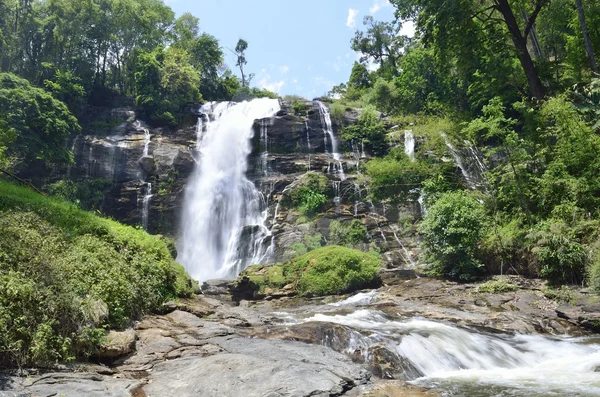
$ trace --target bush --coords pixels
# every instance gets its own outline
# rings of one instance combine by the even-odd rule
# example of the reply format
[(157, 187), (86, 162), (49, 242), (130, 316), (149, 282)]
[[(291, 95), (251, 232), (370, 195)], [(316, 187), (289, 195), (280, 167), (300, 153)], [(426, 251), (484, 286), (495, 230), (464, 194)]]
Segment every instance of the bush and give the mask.
[(287, 193), (289, 200), (288, 204), (297, 207), (302, 214), (307, 215), (313, 214), (320, 210), (327, 201), (327, 197), (324, 193), (326, 192), (328, 180), (324, 175), (314, 172), (306, 172)]
[(300, 98), (296, 98), (292, 101), (291, 106), (293, 114), (298, 115), (306, 115), (309, 109), (309, 106), (304, 99)]
[(112, 181), (105, 179), (91, 179), (76, 182), (69, 180), (61, 180), (48, 185), (48, 192), (52, 195), (76, 204), (85, 210), (100, 210), (105, 197), (104, 193), (106, 189), (112, 186)]
[(477, 292), (482, 293), (491, 293), (489, 294), (499, 293), (510, 292), (518, 290), (518, 286), (504, 279), (496, 278), (479, 285), (477, 288)]
[(246, 269), (240, 276), (247, 276), (257, 288), (262, 289), (266, 287), (279, 288), (290, 284), (300, 296), (318, 296), (345, 293), (369, 287), (376, 286), (379, 282), (379, 270), (381, 262), (379, 254), (372, 252), (366, 253), (353, 249), (337, 246), (326, 246), (315, 250), (291, 260), (284, 264), (278, 264), (267, 266), (255, 265)]
[(344, 224), (334, 219), (330, 224), (329, 229), (329, 239), (328, 243), (334, 245), (354, 245), (366, 241), (367, 237), (367, 228), (358, 220), (354, 220), (348, 224)]
[(415, 193), (415, 189), (421, 186), (421, 182), (427, 178), (431, 171), (424, 163), (417, 161), (412, 161), (405, 156), (403, 152), (393, 151), (385, 159), (378, 158), (370, 160), (366, 165), (366, 173), (371, 182), (371, 195), (373, 199), (380, 201), (390, 199), (394, 202), (402, 202), (407, 200), (410, 196)]
[(159, 309), (163, 302), (178, 296), (189, 296), (192, 292), (192, 283), (182, 267), (175, 262), (165, 242), (135, 229), (81, 210), (71, 204), (42, 196), (27, 189), (0, 181), (0, 309), (0, 365), (15, 365), (38, 364), (68, 360), (93, 353), (100, 342), (106, 328), (123, 328), (144, 313)]
[(581, 283), (584, 279), (584, 274), (586, 267), (589, 262), (589, 256), (584, 246), (580, 243), (569, 233), (570, 229), (563, 221), (549, 220), (535, 226), (534, 230), (527, 235), (526, 239), (533, 258), (538, 267), (541, 276), (548, 279), (550, 283), (556, 285), (566, 283), (576, 284)]
[(423, 245), (427, 253), (427, 259), (431, 262), (433, 273), (439, 276), (445, 276), (462, 280), (471, 280), (475, 278), (481, 273), (483, 266), (479, 259), (479, 247), (486, 230), (486, 215), (482, 205), (469, 195), (462, 191), (443, 194), (428, 210), (420, 229), (423, 235)]

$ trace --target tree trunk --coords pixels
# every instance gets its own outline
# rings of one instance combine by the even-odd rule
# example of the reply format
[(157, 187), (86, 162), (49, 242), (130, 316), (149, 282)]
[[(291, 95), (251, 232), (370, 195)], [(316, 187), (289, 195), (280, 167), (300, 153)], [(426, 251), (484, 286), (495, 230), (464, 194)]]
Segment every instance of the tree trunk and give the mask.
[(504, 21), (508, 29), (517, 52), (518, 58), (525, 73), (530, 89), (532, 96), (538, 100), (542, 100), (545, 95), (545, 88), (540, 80), (539, 75), (527, 47), (527, 38), (523, 35), (512, 10), (507, 0), (497, 0), (497, 8), (503, 16)]
[(576, 0), (576, 4), (580, 23), (584, 41), (587, 55), (588, 56), (591, 68), (595, 73), (598, 73), (598, 68), (594, 54), (590, 38), (587, 29), (587, 25), (585, 19), (585, 15), (583, 5), (583, 0)]

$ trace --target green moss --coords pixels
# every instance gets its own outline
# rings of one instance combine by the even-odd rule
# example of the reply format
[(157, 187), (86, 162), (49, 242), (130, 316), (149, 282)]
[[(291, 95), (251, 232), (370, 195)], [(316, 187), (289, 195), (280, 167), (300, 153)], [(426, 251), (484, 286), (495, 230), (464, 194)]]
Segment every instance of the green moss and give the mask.
[(166, 300), (179, 296), (191, 296), (193, 284), (183, 268), (175, 262), (165, 241), (149, 235), (144, 232), (86, 212), (69, 203), (40, 195), (28, 189), (0, 181), (0, 364), (20, 365), (62, 361), (92, 353), (101, 339), (104, 329), (125, 327), (142, 314), (159, 309)]
[(240, 275), (248, 277), (262, 293), (265, 287), (274, 288), (281, 288), (289, 284), (301, 296), (317, 296), (346, 293), (378, 284), (379, 278), (380, 259), (379, 254), (372, 252), (366, 253), (356, 250), (338, 246), (327, 246), (316, 249), (282, 264), (267, 266), (258, 265), (249, 267)]

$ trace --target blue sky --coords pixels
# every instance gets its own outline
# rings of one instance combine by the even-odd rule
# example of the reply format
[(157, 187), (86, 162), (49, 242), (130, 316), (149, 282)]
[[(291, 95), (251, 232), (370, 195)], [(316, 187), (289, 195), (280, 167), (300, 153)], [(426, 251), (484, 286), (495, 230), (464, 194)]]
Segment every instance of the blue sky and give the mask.
[(226, 56), (226, 64), (239, 75), (235, 65), (235, 58), (228, 49), (233, 49), (240, 37), (248, 42), (246, 73), (256, 73), (252, 85), (272, 90), (282, 95), (297, 94), (310, 99), (326, 93), (334, 85), (347, 81), (353, 64), (358, 57), (349, 46), (355, 30), (362, 27), (363, 16), (373, 15), (375, 19), (388, 21), (393, 19), (393, 7), (386, 0), (188, 0), (165, 0), (179, 16), (187, 11), (199, 18), (201, 30), (213, 35), (219, 40)]

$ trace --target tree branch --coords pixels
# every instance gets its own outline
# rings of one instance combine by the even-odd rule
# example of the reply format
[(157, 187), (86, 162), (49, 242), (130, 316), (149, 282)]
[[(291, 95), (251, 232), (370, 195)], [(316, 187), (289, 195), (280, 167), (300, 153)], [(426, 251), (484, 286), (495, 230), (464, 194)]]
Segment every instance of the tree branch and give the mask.
[(550, 0), (537, 0), (535, 9), (534, 10), (532, 14), (529, 18), (526, 25), (524, 33), (524, 38), (527, 39), (530, 32), (541, 10), (549, 1)]
[(31, 183), (24, 180), (9, 172), (5, 170), (0, 168), (0, 173), (2, 173), (8, 176), (13, 178), (21, 183), (26, 185), (30, 187), (38, 193), (42, 195), (45, 195), (33, 185)]

